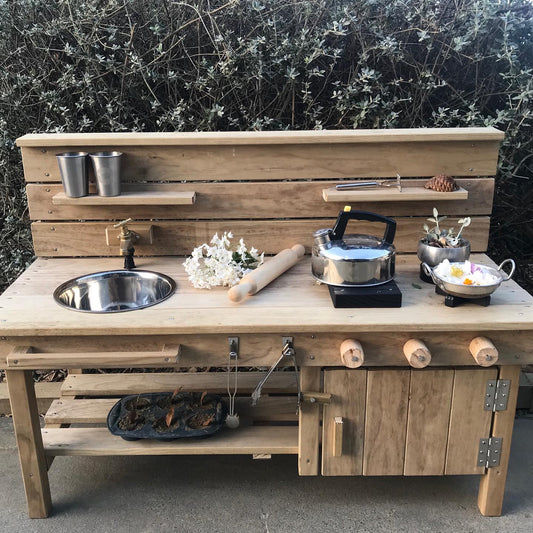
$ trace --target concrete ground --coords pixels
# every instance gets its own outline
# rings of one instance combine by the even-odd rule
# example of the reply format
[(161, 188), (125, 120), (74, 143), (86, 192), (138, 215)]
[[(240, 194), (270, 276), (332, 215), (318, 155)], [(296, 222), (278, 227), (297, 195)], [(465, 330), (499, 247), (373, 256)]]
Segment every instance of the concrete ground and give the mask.
[(533, 419), (519, 418), (516, 422), (503, 516), (498, 518), (483, 518), (478, 511), (476, 502), (479, 477), (474, 476), (391, 478), (344, 478), (298, 478), (296, 456), (275, 457), (269, 461), (254, 461), (249, 457), (80, 457), (56, 458), (50, 472), (53, 507), (52, 516), (44, 521), (28, 519), (11, 421), (3, 417), (0, 421), (0, 532), (106, 533), (215, 532), (275, 533), (382, 532), (510, 532), (517, 533), (533, 531)]

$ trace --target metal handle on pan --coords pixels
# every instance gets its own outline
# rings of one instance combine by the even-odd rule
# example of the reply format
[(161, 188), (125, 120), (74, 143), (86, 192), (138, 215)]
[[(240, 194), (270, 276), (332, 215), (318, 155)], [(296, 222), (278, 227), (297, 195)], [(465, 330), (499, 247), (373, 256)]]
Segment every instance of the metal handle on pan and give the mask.
[[(505, 260), (499, 265), (497, 269), (498, 271), (502, 271), (507, 277), (506, 278), (502, 278), (502, 281), (507, 281), (511, 279), (515, 271), (516, 267), (514, 260), (509, 258)], [(507, 263), (511, 264), (511, 270), (508, 274), (503, 271), (502, 268)]]

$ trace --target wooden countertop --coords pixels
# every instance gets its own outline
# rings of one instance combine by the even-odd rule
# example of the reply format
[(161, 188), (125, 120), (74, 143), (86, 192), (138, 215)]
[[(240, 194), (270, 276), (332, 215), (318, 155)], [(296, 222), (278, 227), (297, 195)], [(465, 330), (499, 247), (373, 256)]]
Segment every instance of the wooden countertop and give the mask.
[[(312, 277), (309, 256), (257, 294), (236, 305), (228, 300), (227, 289), (197, 290), (192, 287), (182, 266), (183, 257), (136, 257), (137, 268), (157, 271), (171, 276), (177, 283), (177, 292), (167, 300), (153, 307), (124, 313), (104, 314), (82, 313), (65, 309), (56, 304), (52, 296), (54, 289), (63, 282), (81, 275), (121, 267), (122, 258), (38, 259), (0, 296), (0, 336), (44, 336), (173, 334), (338, 332), (455, 331), (533, 330), (533, 297), (512, 281), (503, 283), (493, 295), (491, 305), (485, 308), (470, 304), (451, 309), (444, 305), (443, 297), (435, 294), (433, 286), (421, 282), (418, 277), (419, 261), (415, 256), (398, 256), (396, 266), (396, 281), (403, 294), (402, 308), (384, 309), (334, 309), (327, 287), (317, 285)], [(473, 261), (494, 265), (485, 255), (478, 254), (471, 257)]]

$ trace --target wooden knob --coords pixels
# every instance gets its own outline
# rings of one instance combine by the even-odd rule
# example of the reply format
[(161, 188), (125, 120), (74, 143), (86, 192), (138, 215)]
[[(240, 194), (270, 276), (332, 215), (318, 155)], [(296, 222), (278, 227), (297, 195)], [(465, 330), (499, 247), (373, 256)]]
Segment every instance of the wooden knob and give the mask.
[(403, 345), (403, 351), (406, 358), (412, 368), (425, 368), (431, 361), (431, 353), (423, 341), (416, 339), (410, 339)]
[(362, 346), (360, 342), (354, 339), (347, 339), (342, 342), (340, 348), (341, 360), (344, 365), (349, 368), (357, 368), (361, 366), (364, 362), (364, 352)]
[(477, 364), (484, 367), (488, 367), (494, 365), (498, 360), (499, 352), (492, 342), (488, 338), (479, 336), (475, 338), (470, 342), (469, 349)]

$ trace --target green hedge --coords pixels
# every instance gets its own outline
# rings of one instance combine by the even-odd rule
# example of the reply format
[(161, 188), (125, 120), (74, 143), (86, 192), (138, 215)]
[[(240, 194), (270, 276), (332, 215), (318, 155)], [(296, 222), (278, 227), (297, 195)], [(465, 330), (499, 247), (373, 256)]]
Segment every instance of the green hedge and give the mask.
[(498, 258), (509, 256), (519, 259), (521, 281), (532, 284), (533, 268), (531, 112), (533, 51), (531, 4), (526, 0), (243, 0), (147, 1), (138, 0), (14, 0), (0, 3), (0, 125), (3, 139), (0, 147), (2, 222), (0, 229), (0, 290), (18, 274), (32, 258), (19, 153), (13, 140), (24, 133), (42, 131), (167, 131), (482, 126), (493, 125), (507, 132), (500, 160), (491, 251)]

